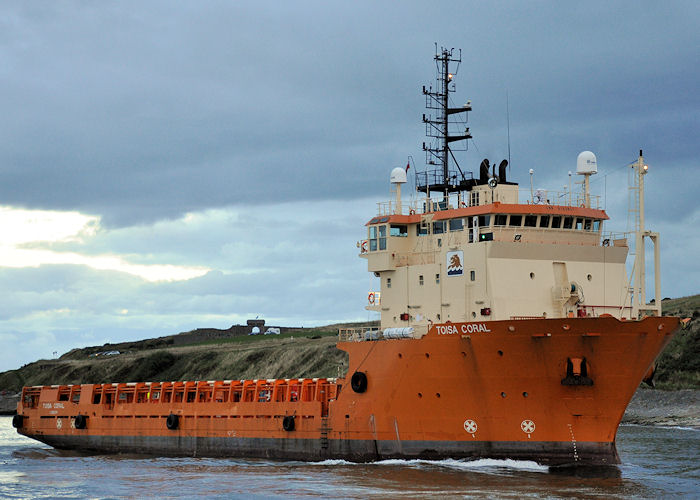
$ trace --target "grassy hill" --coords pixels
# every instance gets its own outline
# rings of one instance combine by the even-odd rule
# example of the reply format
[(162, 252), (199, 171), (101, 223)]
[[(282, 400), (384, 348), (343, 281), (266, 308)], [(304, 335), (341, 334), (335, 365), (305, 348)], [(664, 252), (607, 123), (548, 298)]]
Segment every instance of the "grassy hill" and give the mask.
[(657, 386), (662, 389), (669, 389), (700, 388), (700, 295), (662, 301), (663, 314), (677, 316), (691, 319), (686, 328), (678, 332), (657, 360), (657, 371), (655, 375)]
[[(17, 392), (25, 385), (39, 385), (139, 381), (155, 381), (311, 377), (332, 377), (343, 376), (347, 369), (347, 355), (335, 348), (337, 328), (344, 325), (330, 325), (322, 328), (293, 329), (281, 335), (259, 336), (238, 335), (179, 346), (177, 335), (133, 342), (75, 349), (54, 360), (40, 360), (17, 369), (0, 373), (0, 391)], [(678, 332), (657, 361), (656, 383), (660, 389), (700, 389), (700, 295), (663, 301), (664, 314), (692, 318), (687, 328)], [(119, 351), (118, 355), (94, 355), (108, 351)], [(192, 332), (186, 332), (188, 338), (192, 338)]]

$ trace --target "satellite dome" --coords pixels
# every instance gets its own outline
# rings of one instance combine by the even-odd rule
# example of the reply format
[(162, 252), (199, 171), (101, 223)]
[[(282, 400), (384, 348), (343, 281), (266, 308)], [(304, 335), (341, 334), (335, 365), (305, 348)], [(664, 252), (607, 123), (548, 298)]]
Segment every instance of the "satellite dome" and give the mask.
[(589, 151), (583, 151), (578, 155), (577, 160), (577, 174), (597, 174), (597, 162), (595, 154)]
[(395, 167), (391, 172), (390, 178), (390, 182), (395, 184), (406, 183), (407, 179), (406, 171), (400, 167)]

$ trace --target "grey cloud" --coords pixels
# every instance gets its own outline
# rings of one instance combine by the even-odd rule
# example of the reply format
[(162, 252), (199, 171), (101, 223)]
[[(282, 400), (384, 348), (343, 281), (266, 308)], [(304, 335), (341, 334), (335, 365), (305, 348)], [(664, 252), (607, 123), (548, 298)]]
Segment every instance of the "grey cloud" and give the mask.
[[(446, 3), (451, 14), (445, 23), (430, 17), (421, 3), (405, 3), (398, 7), (386, 3), (278, 5), (269, 10), (252, 4), (211, 3), (175, 6), (166, 3), (94, 5), (69, 3), (38, 9), (22, 5), (4, 5), (4, 34), (0, 40), (0, 58), (7, 69), (0, 95), (5, 117), (0, 123), (1, 197), (5, 203), (42, 208), (77, 209), (102, 215), (110, 226), (177, 217), (184, 212), (237, 203), (265, 205), (270, 200), (351, 198), (380, 193), (376, 185), (386, 166), (399, 164), (410, 154), (420, 161), (422, 99), (420, 85), (432, 83), (432, 41), (464, 48), (458, 95), (474, 99), (473, 133), (487, 155), (504, 150), (504, 93), (511, 92), (514, 147), (519, 164), (528, 164), (545, 152), (560, 161), (567, 146), (576, 150), (586, 137), (614, 137), (634, 129), (632, 141), (611, 141), (610, 147), (625, 149), (644, 142), (665, 156), (689, 162), (689, 141), (698, 124), (691, 110), (698, 107), (695, 57), (697, 8), (690, 4), (658, 7), (652, 2), (631, 9), (594, 2), (580, 9), (551, 4), (537, 11), (518, 2), (496, 5)], [(620, 126), (585, 131), (585, 123), (621, 120)], [(655, 118), (675, 110), (674, 117), (659, 125)], [(566, 135), (542, 133), (542, 129), (572, 131)], [(465, 160), (471, 170), (481, 159)], [(648, 28), (635, 37), (634, 28)]]

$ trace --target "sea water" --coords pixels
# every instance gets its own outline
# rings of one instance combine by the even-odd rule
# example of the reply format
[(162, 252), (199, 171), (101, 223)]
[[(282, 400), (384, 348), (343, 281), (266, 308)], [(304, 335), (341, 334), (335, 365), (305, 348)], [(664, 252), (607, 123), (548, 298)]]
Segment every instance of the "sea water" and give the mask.
[(0, 417), (0, 498), (233, 498), (286, 498), (290, 497), (355, 498), (580, 498), (700, 498), (700, 431), (693, 429), (622, 425), (618, 433), (618, 448), (623, 463), (616, 467), (561, 471), (525, 461), (505, 460), (389, 460), (368, 464), (356, 464), (340, 460), (316, 462), (191, 458), (161, 458), (121, 455), (87, 455), (56, 450), (20, 435), (11, 427), (11, 417)]

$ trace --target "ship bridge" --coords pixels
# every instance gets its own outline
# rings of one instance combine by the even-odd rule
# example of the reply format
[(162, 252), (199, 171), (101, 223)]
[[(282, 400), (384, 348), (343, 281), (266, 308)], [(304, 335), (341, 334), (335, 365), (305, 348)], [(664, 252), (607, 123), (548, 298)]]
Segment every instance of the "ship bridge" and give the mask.
[(379, 289), (369, 291), (367, 309), (381, 313), (381, 327), (415, 326), (432, 322), (493, 320), (498, 319), (612, 315), (623, 318), (630, 313), (623, 304), (626, 279), (625, 263), (628, 251), (627, 239), (603, 236), (603, 223), (609, 216), (598, 207), (598, 198), (589, 197), (592, 207), (580, 202), (586, 197), (539, 190), (538, 197), (518, 201), (518, 185), (513, 183), (494, 187), (474, 185), (468, 198), (453, 204), (447, 204), (427, 198), (396, 209), (400, 202), (380, 203), (377, 215), (368, 221), (366, 237), (360, 243), (360, 256), (367, 259), (369, 271), (380, 279)]

